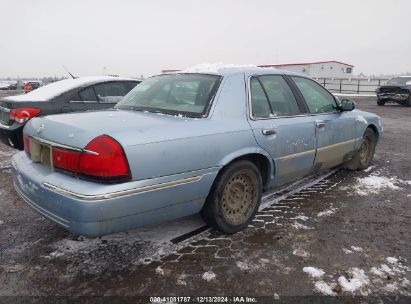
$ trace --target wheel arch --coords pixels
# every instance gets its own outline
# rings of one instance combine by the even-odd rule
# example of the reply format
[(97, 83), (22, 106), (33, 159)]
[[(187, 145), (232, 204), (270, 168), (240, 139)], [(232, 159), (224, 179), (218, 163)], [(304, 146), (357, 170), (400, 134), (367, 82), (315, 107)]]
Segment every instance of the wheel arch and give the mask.
[(374, 124), (370, 124), (366, 127), (369, 128), (372, 130), (373, 130), (374, 133), (376, 137), (377, 141), (377, 143), (380, 139), (380, 134), (378, 129)]
[(241, 150), (231, 154), (227, 156), (220, 162), (221, 168), (216, 178), (221, 174), (226, 167), (235, 162), (241, 160), (247, 160), (251, 162), (256, 165), (259, 170), (260, 171), (263, 183), (263, 187), (267, 186), (274, 177), (275, 169), (275, 165), (272, 159), (268, 153), (264, 150), (260, 149), (244, 149), (246, 150)]

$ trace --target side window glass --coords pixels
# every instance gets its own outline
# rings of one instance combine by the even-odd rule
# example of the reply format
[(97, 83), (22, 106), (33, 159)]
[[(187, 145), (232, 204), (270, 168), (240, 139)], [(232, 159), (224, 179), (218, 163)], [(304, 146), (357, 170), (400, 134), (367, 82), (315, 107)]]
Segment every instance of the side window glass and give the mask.
[(81, 101), (81, 98), (78, 92), (75, 92), (75, 93), (68, 96), (68, 100), (66, 101)]
[(135, 82), (129, 81), (127, 82), (125, 82), (126, 87), (127, 89), (127, 93), (135, 87), (138, 83), (139, 82)]
[(102, 103), (117, 103), (121, 98), (123, 96), (128, 93), (129, 90), (126, 87), (124, 83), (120, 82), (110, 82), (108, 83), (104, 83), (98, 84), (94, 86), (97, 96), (99, 102)]
[(273, 112), (273, 116), (289, 116), (296, 115), (300, 114), (300, 110), (297, 102), (290, 88), (282, 76), (278, 75), (269, 75), (265, 76), (258, 76), (261, 82), (269, 100)]
[(307, 78), (293, 76), (292, 78), (297, 86), (301, 92), (304, 98), (311, 113), (321, 113), (334, 112), (335, 110), (336, 104), (333, 96), (319, 84)]
[(254, 118), (265, 118), (270, 117), (271, 113), (267, 98), (262, 87), (260, 83), (256, 77), (252, 77), (254, 78), (251, 78), (250, 86), (251, 94), (252, 114)]
[(81, 98), (82, 101), (95, 102), (97, 102), (97, 98), (94, 91), (93, 87), (89, 87), (80, 91), (79, 94)]

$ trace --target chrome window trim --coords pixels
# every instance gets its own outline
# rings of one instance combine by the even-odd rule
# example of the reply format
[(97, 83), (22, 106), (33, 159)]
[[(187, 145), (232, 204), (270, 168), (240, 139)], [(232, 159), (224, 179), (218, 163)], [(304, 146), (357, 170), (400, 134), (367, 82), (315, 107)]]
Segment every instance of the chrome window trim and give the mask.
[(92, 195), (88, 195), (82, 194), (67, 190), (46, 182), (42, 184), (46, 188), (54, 192), (77, 199), (85, 201), (97, 201), (130, 196), (136, 194), (138, 194), (160, 190), (191, 183), (196, 182), (201, 180), (203, 176), (195, 176), (157, 184), (145, 186), (114, 192), (102, 194)]
[[(268, 75), (269, 76), (283, 76), (288, 74), (255, 74), (253, 75), (248, 76), (247, 83), (247, 88), (248, 92), (247, 96), (248, 100), (247, 105), (248, 103), (248, 115), (249, 117), (252, 121), (267, 120), (284, 118), (305, 117), (332, 114), (337, 114), (340, 112), (336, 111), (331, 112), (315, 113), (304, 113), (296, 115), (282, 116), (274, 116), (258, 118), (253, 116), (252, 109), (252, 104), (251, 83), (251, 78), (253, 77), (264, 76)], [(303, 77), (301, 78), (305, 78), (307, 77)]]

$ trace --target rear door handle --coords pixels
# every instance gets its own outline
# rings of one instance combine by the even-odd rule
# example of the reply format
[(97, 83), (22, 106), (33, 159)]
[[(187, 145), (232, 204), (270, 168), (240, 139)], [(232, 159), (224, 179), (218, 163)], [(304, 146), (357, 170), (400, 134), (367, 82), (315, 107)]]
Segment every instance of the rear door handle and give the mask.
[(321, 128), (325, 127), (326, 123), (323, 121), (316, 121), (316, 126), (317, 128)]
[(263, 129), (262, 132), (262, 134), (268, 136), (268, 135), (272, 135), (277, 133), (275, 129), (271, 128), (266, 128), (268, 129)]

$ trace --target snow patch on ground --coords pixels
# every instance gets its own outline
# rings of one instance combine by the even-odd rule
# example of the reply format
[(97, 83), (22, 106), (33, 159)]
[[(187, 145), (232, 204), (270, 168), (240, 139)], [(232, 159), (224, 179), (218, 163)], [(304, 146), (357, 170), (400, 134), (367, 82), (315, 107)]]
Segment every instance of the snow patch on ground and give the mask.
[[(366, 296), (375, 291), (382, 293), (388, 293), (411, 296), (408, 290), (411, 285), (410, 281), (404, 275), (411, 270), (405, 264), (406, 260), (400, 257), (388, 257), (384, 260), (387, 260), (390, 266), (383, 264), (379, 267), (372, 267), (367, 273), (362, 269), (355, 267), (348, 269), (345, 274), (331, 280), (331, 282), (327, 282), (323, 279), (324, 275), (323, 270), (313, 267), (304, 267), (303, 271), (309, 274), (314, 281), (315, 289), (319, 293), (332, 296), (349, 294)], [(333, 276), (326, 276), (331, 278)]]
[(293, 219), (298, 220), (298, 219), (303, 221), (307, 221), (309, 218), (307, 216), (301, 215), (299, 215), (293, 218), (290, 219)]
[(365, 274), (364, 270), (357, 268), (353, 268), (349, 270), (349, 271), (352, 277), (352, 278), (347, 279), (345, 276), (341, 276), (338, 278), (338, 282), (344, 291), (353, 292), (354, 292), (369, 284), (369, 279)]
[(346, 248), (342, 248), (342, 250), (345, 254), (349, 254), (354, 252)]
[(188, 283), (184, 280), (187, 278), (187, 275), (183, 273), (183, 274), (180, 275), (177, 280), (177, 285), (184, 286), (188, 285), (186, 284)]
[(324, 295), (331, 296), (335, 296), (336, 294), (333, 290), (334, 286), (328, 284), (323, 281), (319, 281), (315, 282), (315, 289), (319, 292)]
[(314, 229), (314, 228), (306, 226), (296, 221), (295, 220), (294, 224), (290, 225), (296, 229), (302, 229), (307, 230)]
[(324, 211), (318, 213), (317, 216), (320, 217), (329, 216), (335, 213), (338, 209), (336, 208), (331, 207), (331, 208)]
[(215, 273), (214, 272), (210, 270), (210, 271), (205, 272), (202, 276), (202, 278), (206, 281), (211, 281), (215, 279), (216, 277)]
[(407, 181), (403, 181), (395, 177), (389, 177), (383, 176), (372, 175), (362, 178), (356, 178), (357, 182), (358, 182), (353, 188), (356, 193), (363, 196), (370, 194), (376, 194), (383, 190), (397, 190), (401, 189), (400, 185), (409, 183)]
[(375, 168), (375, 166), (369, 166), (369, 167), (363, 170), (363, 172), (368, 172)]
[(362, 252), (364, 250), (360, 247), (355, 246), (351, 246), (351, 249), (354, 251), (358, 252)]
[(394, 292), (398, 290), (397, 282), (395, 282), (391, 284), (387, 284), (384, 288), (384, 290), (388, 291), (389, 292)]
[(394, 257), (387, 257), (386, 259), (389, 263), (394, 264), (398, 263), (398, 259)]
[(323, 276), (325, 273), (322, 269), (314, 268), (316, 267), (308, 266), (310, 267), (305, 267), (303, 268), (303, 272), (307, 273), (310, 277), (314, 278), (318, 278)]
[(387, 277), (386, 276), (385, 272), (380, 269), (376, 267), (372, 267), (370, 271), (370, 273), (371, 273), (379, 277), (383, 278)]
[(164, 270), (159, 266), (158, 266), (155, 271), (156, 271), (156, 273), (163, 276), (164, 274)]
[(294, 255), (302, 257), (309, 257), (310, 255), (309, 253), (301, 249), (295, 249), (294, 251), (293, 249), (293, 253), (292, 251), (293, 255)]
[(241, 261), (237, 261), (236, 264), (237, 267), (242, 270), (245, 271), (249, 270), (249, 267), (247, 263)]

